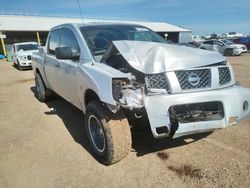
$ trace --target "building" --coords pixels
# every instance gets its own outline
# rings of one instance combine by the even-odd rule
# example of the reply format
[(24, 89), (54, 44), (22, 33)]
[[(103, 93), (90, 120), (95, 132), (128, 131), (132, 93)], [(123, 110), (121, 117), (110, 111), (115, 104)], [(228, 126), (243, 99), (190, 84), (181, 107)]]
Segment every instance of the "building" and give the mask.
[(101, 19), (86, 19), (82, 20), (79, 18), (53, 17), (45, 16), (11, 15), (0, 15), (0, 37), (2, 36), (1, 42), (0, 53), (4, 53), (5, 44), (11, 44), (16, 42), (37, 41), (41, 44), (45, 44), (48, 32), (51, 28), (57, 25), (65, 23), (78, 23), (99, 22), (122, 23), (126, 23), (137, 24), (145, 26), (151, 29), (156, 32), (164, 38), (172, 41), (176, 43), (186, 43), (192, 41), (192, 33), (190, 30), (186, 29), (173, 25), (163, 22), (134, 21), (115, 20)]

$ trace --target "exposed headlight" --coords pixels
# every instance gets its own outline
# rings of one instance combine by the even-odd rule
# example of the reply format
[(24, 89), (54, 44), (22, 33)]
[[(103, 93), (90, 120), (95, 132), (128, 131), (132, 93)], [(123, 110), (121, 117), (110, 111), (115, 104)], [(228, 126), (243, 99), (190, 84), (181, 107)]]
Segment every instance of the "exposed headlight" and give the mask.
[(132, 110), (132, 109), (137, 108), (135, 109), (139, 108), (142, 108), (143, 106), (143, 94), (141, 89), (134, 89), (136, 90), (130, 89), (126, 89), (122, 91), (122, 98), (119, 100), (121, 104), (122, 104), (128, 108)]
[(124, 107), (127, 108), (131, 109), (131, 110), (135, 108), (142, 108), (143, 106), (143, 95), (144, 91), (142, 87), (133, 85), (134, 84), (129, 83), (129, 80), (125, 79), (113, 79), (112, 82), (112, 94), (115, 101), (116, 101)]
[(127, 79), (119, 78), (117, 79), (113, 79), (112, 82), (112, 92), (113, 98), (115, 101), (119, 101), (119, 100), (121, 97), (121, 93), (122, 87), (126, 85), (127, 83), (128, 85), (128, 81)]

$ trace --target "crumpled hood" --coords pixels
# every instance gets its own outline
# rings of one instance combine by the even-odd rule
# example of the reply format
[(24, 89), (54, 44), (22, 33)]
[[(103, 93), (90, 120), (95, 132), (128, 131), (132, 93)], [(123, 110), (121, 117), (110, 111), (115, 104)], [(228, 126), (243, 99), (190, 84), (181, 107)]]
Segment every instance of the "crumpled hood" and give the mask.
[(130, 65), (137, 70), (146, 74), (151, 74), (160, 73), (168, 71), (178, 70), (191, 68), (204, 66), (225, 61), (227, 59), (217, 52), (208, 51), (194, 48), (160, 43), (153, 42), (135, 41), (128, 41), (124, 40), (122, 41), (113, 41), (113, 43), (117, 49)]

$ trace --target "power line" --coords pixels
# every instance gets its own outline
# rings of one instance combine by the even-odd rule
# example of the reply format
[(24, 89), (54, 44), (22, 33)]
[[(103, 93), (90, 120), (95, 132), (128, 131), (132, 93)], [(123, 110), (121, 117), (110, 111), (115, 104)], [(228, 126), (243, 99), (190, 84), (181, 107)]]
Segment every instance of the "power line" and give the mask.
[(84, 24), (83, 16), (80, 4), (79, 0), (77, 0), (78, 4), (78, 7), (80, 12), (82, 23)]

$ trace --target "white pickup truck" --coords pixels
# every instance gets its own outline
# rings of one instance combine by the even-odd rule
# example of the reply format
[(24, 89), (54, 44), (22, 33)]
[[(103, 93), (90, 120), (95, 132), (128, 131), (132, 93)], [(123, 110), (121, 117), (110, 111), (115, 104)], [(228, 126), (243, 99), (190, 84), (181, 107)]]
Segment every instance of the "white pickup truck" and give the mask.
[(18, 65), (19, 70), (23, 70), (25, 68), (30, 68), (32, 67), (31, 60), (31, 56), (33, 52), (38, 52), (38, 43), (34, 42), (23, 42), (21, 43), (15, 43), (14, 42), (12, 51), (13, 53), (13, 62), (17, 67)]
[(46, 46), (32, 56), (33, 68), (38, 99), (43, 102), (50, 100), (55, 92), (84, 112), (86, 132), (94, 155), (102, 162), (106, 164), (112, 164), (126, 157), (131, 148), (131, 138), (130, 125), (139, 126), (140, 122), (148, 123), (155, 138), (176, 137), (223, 128), (235, 124), (249, 115), (250, 90), (242, 87), (235, 82), (232, 68), (227, 62), (226, 58), (217, 52), (208, 51), (176, 45), (167, 44), (165, 40), (149, 29), (139, 25), (119, 24), (78, 24), (65, 24), (52, 28), (48, 36)]

